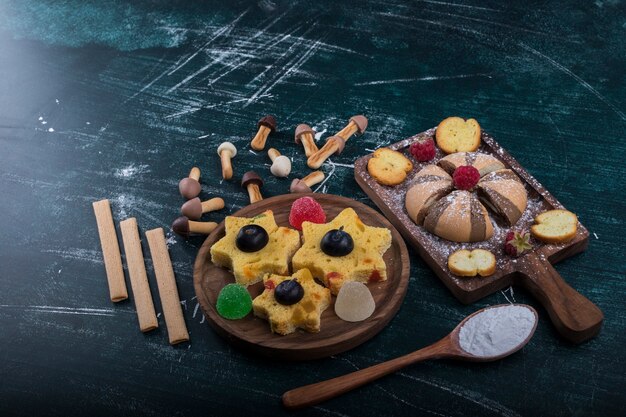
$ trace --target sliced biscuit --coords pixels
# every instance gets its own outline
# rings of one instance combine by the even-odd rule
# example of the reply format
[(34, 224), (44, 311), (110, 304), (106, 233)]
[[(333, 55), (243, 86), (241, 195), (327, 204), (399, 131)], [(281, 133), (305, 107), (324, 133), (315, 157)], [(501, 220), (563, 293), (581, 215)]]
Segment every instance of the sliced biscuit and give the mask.
[(465, 152), (473, 152), (479, 148), (481, 141), (481, 127), (475, 119), (469, 119), (465, 120), (459, 117), (448, 117), (439, 124), (436, 130), (436, 141), (439, 148), (446, 153)]
[(368, 162), (367, 168), (370, 175), (378, 182), (384, 185), (397, 185), (401, 183), (405, 180), (408, 173), (412, 170), (413, 166), (410, 160), (405, 157), (402, 153), (385, 148), (379, 148), (374, 152), (373, 156)]
[(533, 236), (542, 241), (548, 243), (559, 243), (566, 242), (574, 238), (577, 232), (578, 220), (575, 214), (566, 210), (558, 209), (544, 212), (540, 214), (534, 219), (535, 223), (531, 228), (531, 232)]
[(477, 275), (486, 276), (492, 275), (496, 269), (496, 258), (492, 252), (482, 249), (476, 249), (471, 251), (462, 249), (454, 252), (448, 258), (448, 267), (453, 274), (461, 276), (472, 277)]

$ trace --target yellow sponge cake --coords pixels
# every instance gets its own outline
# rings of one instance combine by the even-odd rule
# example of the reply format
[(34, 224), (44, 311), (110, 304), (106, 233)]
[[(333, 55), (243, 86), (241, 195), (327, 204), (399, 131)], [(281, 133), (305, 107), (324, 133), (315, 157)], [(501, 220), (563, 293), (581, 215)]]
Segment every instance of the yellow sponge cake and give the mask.
[[(320, 332), (320, 315), (330, 304), (331, 298), (330, 291), (317, 283), (307, 269), (301, 269), (291, 276), (265, 275), (264, 280), (265, 290), (253, 300), (253, 309), (255, 316), (268, 320), (272, 332), (285, 335), (294, 332), (298, 327), (308, 332)], [(278, 293), (285, 284), (293, 284), (286, 282), (290, 280), (296, 281), (300, 291), (297, 297), (286, 303), (280, 298)]]
[[(285, 275), (289, 274), (289, 265), (291, 258), (300, 245), (300, 239), (298, 231), (284, 227), (277, 227), (272, 210), (268, 210), (252, 218), (227, 216), (225, 220), (225, 236), (214, 244), (210, 249), (212, 263), (232, 270), (236, 282), (245, 286), (260, 282), (265, 274), (272, 273)], [(243, 228), (252, 225), (260, 226), (266, 233), (266, 244), (258, 250), (250, 251), (242, 251), (237, 244), (238, 236)]]
[[(383, 281), (387, 279), (386, 268), (383, 255), (391, 245), (391, 232), (386, 228), (373, 227), (365, 225), (352, 208), (347, 208), (340, 212), (330, 223), (320, 224), (304, 222), (302, 226), (303, 234), (303, 245), (294, 255), (292, 261), (293, 270), (309, 269), (314, 277), (319, 279), (336, 295), (345, 281), (357, 281), (365, 283)], [(322, 248), (322, 241), (328, 232), (342, 230), (350, 236), (353, 246), (349, 253), (340, 256), (327, 254)]]

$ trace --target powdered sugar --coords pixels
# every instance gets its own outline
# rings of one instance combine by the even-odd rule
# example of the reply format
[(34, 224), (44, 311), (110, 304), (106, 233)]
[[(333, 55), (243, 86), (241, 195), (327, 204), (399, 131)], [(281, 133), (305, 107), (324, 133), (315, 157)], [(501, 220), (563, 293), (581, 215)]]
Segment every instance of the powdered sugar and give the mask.
[(521, 305), (505, 305), (486, 309), (472, 317), (464, 323), (459, 332), (459, 344), (464, 351), (478, 357), (489, 357), (501, 355), (511, 351), (524, 342), (533, 331), (536, 325), (537, 318), (535, 314), (529, 307)]
[[(438, 149), (434, 160), (426, 162), (418, 162), (410, 155), (408, 148), (414, 141), (427, 137), (433, 137), (435, 128), (388, 146), (391, 149), (401, 152), (412, 161), (414, 167), (402, 184), (392, 187), (381, 185), (368, 175), (366, 167), (369, 157), (360, 158), (355, 165), (356, 175), (360, 182), (365, 182), (367, 186), (363, 189), (371, 188), (382, 201), (378, 206), (389, 219), (396, 217), (403, 227), (399, 227), (410, 234), (410, 239), (405, 232), (405, 236), (414, 246), (423, 248), (434, 261), (446, 270), (447, 258), (453, 252), (460, 249), (472, 250), (479, 248), (491, 251), (497, 258), (497, 269), (495, 274), (489, 277), (467, 278), (460, 278), (449, 273), (447, 274), (450, 279), (467, 291), (492, 283), (493, 281), (518, 269), (514, 258), (507, 256), (504, 252), (504, 240), (507, 232), (512, 229), (521, 230), (530, 228), (534, 219), (539, 213), (553, 208), (554, 203), (547, 202), (547, 198), (556, 201), (534, 178), (527, 173), (487, 134), (483, 133), (483, 142), (478, 151), (494, 156), (515, 172), (521, 178), (528, 195), (527, 206), (519, 220), (511, 227), (501, 219), (494, 216), (492, 211), (488, 209), (494, 230), (493, 236), (486, 241), (471, 243), (459, 243), (440, 238), (426, 231), (423, 226), (415, 224), (409, 217), (405, 209), (405, 198), (407, 190), (411, 187), (418, 172), (428, 165), (435, 164), (446, 155)], [(437, 187), (437, 181), (423, 183), (423, 187)], [(533, 250), (538, 249), (543, 243), (533, 241)], [(582, 226), (578, 228), (581, 234), (587, 232)], [(553, 245), (557, 249), (560, 245)]]
[(131, 164), (123, 168), (115, 169), (114, 173), (115, 177), (128, 179), (140, 174), (146, 173), (150, 172), (148, 165), (137, 165)]

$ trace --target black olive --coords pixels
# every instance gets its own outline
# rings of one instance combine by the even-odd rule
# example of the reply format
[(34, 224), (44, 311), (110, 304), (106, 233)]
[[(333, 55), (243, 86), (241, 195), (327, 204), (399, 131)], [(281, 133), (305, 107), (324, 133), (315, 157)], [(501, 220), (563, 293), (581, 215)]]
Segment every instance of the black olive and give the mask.
[(351, 235), (343, 230), (343, 226), (339, 229), (334, 229), (327, 232), (322, 239), (320, 243), (321, 250), (327, 255), (336, 257), (348, 255), (354, 248), (354, 243)]
[(304, 294), (304, 289), (298, 281), (294, 279), (289, 279), (283, 281), (277, 285), (274, 291), (274, 295), (277, 302), (284, 305), (290, 305), (294, 304), (298, 302), (303, 298)]
[(240, 229), (236, 238), (236, 245), (238, 249), (244, 252), (255, 252), (261, 250), (267, 245), (269, 238), (267, 231), (259, 225), (252, 224), (244, 226)]

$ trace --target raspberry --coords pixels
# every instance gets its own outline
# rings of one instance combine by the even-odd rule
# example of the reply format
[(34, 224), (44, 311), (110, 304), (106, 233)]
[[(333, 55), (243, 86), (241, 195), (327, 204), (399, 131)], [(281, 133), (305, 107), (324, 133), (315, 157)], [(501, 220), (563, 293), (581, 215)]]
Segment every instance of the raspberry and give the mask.
[(470, 190), (477, 184), (480, 179), (480, 174), (478, 170), (472, 166), (466, 165), (468, 166), (460, 166), (454, 171), (453, 176), (453, 182), (456, 188), (462, 190)]
[(310, 197), (301, 197), (294, 201), (292, 205), (289, 217), (289, 223), (298, 230), (302, 230), (302, 223), (305, 221), (309, 221), (313, 223), (325, 223), (326, 217), (322, 207), (317, 201)]
[(530, 243), (530, 234), (526, 231), (522, 231), (520, 232), (511, 230), (506, 234), (505, 240), (504, 249), (507, 254), (511, 256), (519, 256), (528, 250), (532, 249), (532, 245)]
[(432, 160), (435, 156), (436, 152), (435, 148), (435, 144), (432, 138), (427, 138), (425, 139), (418, 140), (410, 145), (409, 150), (412, 155), (417, 161), (424, 162)]

